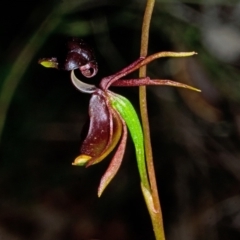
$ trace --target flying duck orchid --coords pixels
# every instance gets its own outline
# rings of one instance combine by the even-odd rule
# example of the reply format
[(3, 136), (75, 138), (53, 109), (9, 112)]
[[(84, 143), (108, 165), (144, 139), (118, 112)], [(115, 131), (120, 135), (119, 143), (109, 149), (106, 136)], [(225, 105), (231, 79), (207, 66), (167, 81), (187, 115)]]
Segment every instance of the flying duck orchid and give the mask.
[(147, 85), (163, 85), (186, 88), (191, 90), (200, 91), (199, 89), (180, 83), (171, 80), (151, 79), (148, 77), (136, 79), (123, 79), (125, 76), (156, 59), (162, 57), (185, 57), (195, 55), (195, 52), (162, 52), (156, 53), (147, 57), (141, 57), (128, 66), (116, 73), (102, 79), (98, 87), (84, 82), (78, 79), (74, 73), (74, 69), (79, 69), (85, 77), (91, 77), (97, 74), (97, 64), (92, 49), (80, 39), (72, 38), (67, 45), (67, 54), (64, 62), (60, 63), (57, 58), (44, 58), (39, 60), (40, 64), (46, 67), (56, 68), (71, 71), (71, 80), (74, 86), (81, 92), (91, 94), (89, 106), (89, 113), (90, 121), (88, 133), (80, 148), (80, 155), (74, 160), (73, 165), (80, 166), (90, 166), (100, 162), (116, 148), (115, 152), (108, 168), (102, 178), (98, 190), (99, 197), (116, 174), (121, 164), (124, 154), (127, 140), (128, 128), (134, 144), (140, 176), (143, 187), (149, 189), (145, 163), (144, 142), (141, 124), (132, 104), (124, 97), (109, 90), (111, 86), (129, 87)]

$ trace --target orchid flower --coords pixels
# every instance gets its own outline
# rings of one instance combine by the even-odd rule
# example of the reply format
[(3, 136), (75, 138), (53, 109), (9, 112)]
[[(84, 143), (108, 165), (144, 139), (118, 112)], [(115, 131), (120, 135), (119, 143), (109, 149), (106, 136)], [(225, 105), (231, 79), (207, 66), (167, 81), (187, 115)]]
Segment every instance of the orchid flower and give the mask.
[[(141, 57), (128, 66), (116, 73), (102, 79), (98, 87), (84, 82), (78, 79), (74, 73), (74, 69), (78, 68), (85, 76), (90, 77), (94, 76), (97, 72), (97, 65), (92, 50), (86, 55), (91, 56), (83, 60), (81, 54), (89, 51), (82, 51), (91, 49), (87, 46), (82, 44), (82, 41), (74, 38), (72, 43), (68, 43), (68, 50), (67, 57), (62, 69), (67, 70), (71, 70), (71, 80), (74, 86), (81, 92), (91, 94), (89, 106), (89, 111), (90, 123), (87, 135), (80, 148), (80, 155), (74, 160), (73, 165), (80, 166), (89, 166), (98, 163), (104, 159), (116, 148), (115, 153), (105, 174), (102, 176), (98, 190), (98, 196), (100, 197), (104, 190), (116, 174), (121, 164), (125, 151), (128, 133), (127, 128), (128, 128), (134, 143), (138, 167), (142, 185), (146, 189), (150, 189), (145, 164), (144, 141), (142, 129), (141, 125), (135, 110), (131, 103), (124, 97), (109, 90), (109, 87), (115, 86), (129, 87), (147, 85), (163, 85), (186, 88), (191, 90), (200, 91), (199, 89), (184, 84), (169, 80), (156, 79), (152, 79), (148, 77), (136, 79), (122, 79), (123, 77), (156, 59), (162, 57), (185, 57), (195, 55), (195, 52), (162, 52), (156, 53), (147, 57)], [(51, 67), (58, 68), (59, 64), (57, 58), (45, 58), (39, 60), (39, 63), (46, 67)]]

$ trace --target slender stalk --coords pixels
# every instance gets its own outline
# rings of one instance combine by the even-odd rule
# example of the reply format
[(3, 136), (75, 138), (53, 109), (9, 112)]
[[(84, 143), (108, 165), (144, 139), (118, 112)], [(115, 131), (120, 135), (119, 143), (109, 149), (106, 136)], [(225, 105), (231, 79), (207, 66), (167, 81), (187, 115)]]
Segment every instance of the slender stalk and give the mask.
[[(142, 188), (144, 197), (146, 202), (149, 213), (151, 217), (153, 227), (156, 240), (165, 240), (161, 208), (158, 192), (156, 180), (153, 160), (150, 133), (148, 115), (147, 107), (146, 90), (146, 86), (139, 86), (139, 99), (141, 115), (144, 136), (144, 140), (146, 155), (147, 168), (151, 189), (151, 195), (146, 191)], [(141, 46), (140, 57), (146, 57), (148, 50), (149, 32), (150, 24), (153, 8), (154, 8), (155, 0), (147, 0), (147, 3), (143, 20), (141, 42)], [(146, 77), (146, 66), (142, 66), (139, 71), (139, 77), (142, 78)], [(151, 208), (151, 201), (152, 201), (154, 209)]]

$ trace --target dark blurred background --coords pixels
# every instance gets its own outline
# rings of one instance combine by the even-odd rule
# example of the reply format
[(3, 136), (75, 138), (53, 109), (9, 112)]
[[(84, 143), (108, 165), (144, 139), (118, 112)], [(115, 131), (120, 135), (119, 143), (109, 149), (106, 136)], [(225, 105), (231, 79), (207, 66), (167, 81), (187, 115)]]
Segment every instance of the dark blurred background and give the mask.
[[(41, 0), (37, 1), (5, 1), (1, 8), (0, 21), (1, 36), (0, 41), (0, 189), (0, 240), (154, 240), (152, 227), (141, 193), (133, 145), (129, 137), (127, 149), (121, 169), (99, 200), (97, 196), (97, 188), (101, 177), (109, 163), (110, 157), (101, 163), (89, 168), (71, 166), (72, 161), (79, 153), (81, 130), (88, 116), (89, 95), (80, 93), (71, 85), (69, 73), (44, 68), (37, 64), (39, 58), (56, 56), (69, 36), (81, 37), (94, 48), (99, 65), (99, 73), (92, 79), (80, 78), (96, 85), (102, 77), (113, 74), (139, 57), (141, 27), (145, 1), (130, 1), (65, 0), (59, 1)], [(168, 87), (148, 87), (148, 102), (154, 158), (167, 240), (240, 240), (240, 40), (240, 1), (226, 0), (192, 0), (172, 1), (157, 0), (151, 24), (149, 47), (149, 54), (160, 51), (196, 51), (199, 55), (189, 58), (170, 58), (157, 60), (148, 65), (148, 75), (153, 78), (173, 79), (202, 89), (202, 93)], [(114, 88), (113, 90), (129, 98), (138, 111), (138, 88)], [(137, 77), (137, 72), (128, 77)]]

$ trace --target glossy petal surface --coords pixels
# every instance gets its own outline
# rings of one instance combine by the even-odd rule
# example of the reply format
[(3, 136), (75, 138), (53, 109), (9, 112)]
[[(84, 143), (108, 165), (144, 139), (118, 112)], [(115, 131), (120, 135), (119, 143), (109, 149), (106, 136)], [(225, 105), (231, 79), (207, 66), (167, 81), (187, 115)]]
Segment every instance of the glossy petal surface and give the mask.
[(122, 134), (123, 125), (122, 121), (119, 116), (117, 112), (113, 109), (109, 108), (109, 111), (111, 116), (109, 141), (105, 148), (101, 154), (101, 155), (94, 158), (90, 161), (88, 162), (87, 166), (89, 166), (97, 163), (104, 159), (105, 157), (109, 155), (111, 151), (115, 148), (119, 141)]
[(89, 78), (94, 76), (97, 74), (98, 70), (98, 65), (95, 58), (93, 50), (90, 46), (81, 39), (74, 37), (69, 39), (65, 47), (65, 52), (64, 50), (63, 56), (54, 57), (50, 58), (42, 58), (37, 62), (40, 64), (45, 67), (50, 68), (54, 68), (62, 70), (70, 71), (75, 69), (79, 69), (84, 76)]
[(92, 157), (95, 157), (100, 156), (103, 151), (107, 145), (109, 140), (110, 132), (110, 123), (111, 125), (110, 113), (104, 96), (96, 92), (97, 93), (93, 93), (90, 101), (89, 108), (89, 113), (90, 121), (89, 130), (87, 136), (82, 145), (81, 150), (81, 154), (88, 155)]
[(89, 110), (90, 122), (88, 133), (82, 145), (80, 150), (81, 154), (74, 161), (73, 165), (85, 165), (89, 166), (97, 163), (104, 159), (116, 146), (121, 136), (122, 132), (122, 124), (121, 120), (118, 115), (111, 107), (108, 103), (108, 100), (106, 94), (100, 90), (93, 93), (90, 102)]

